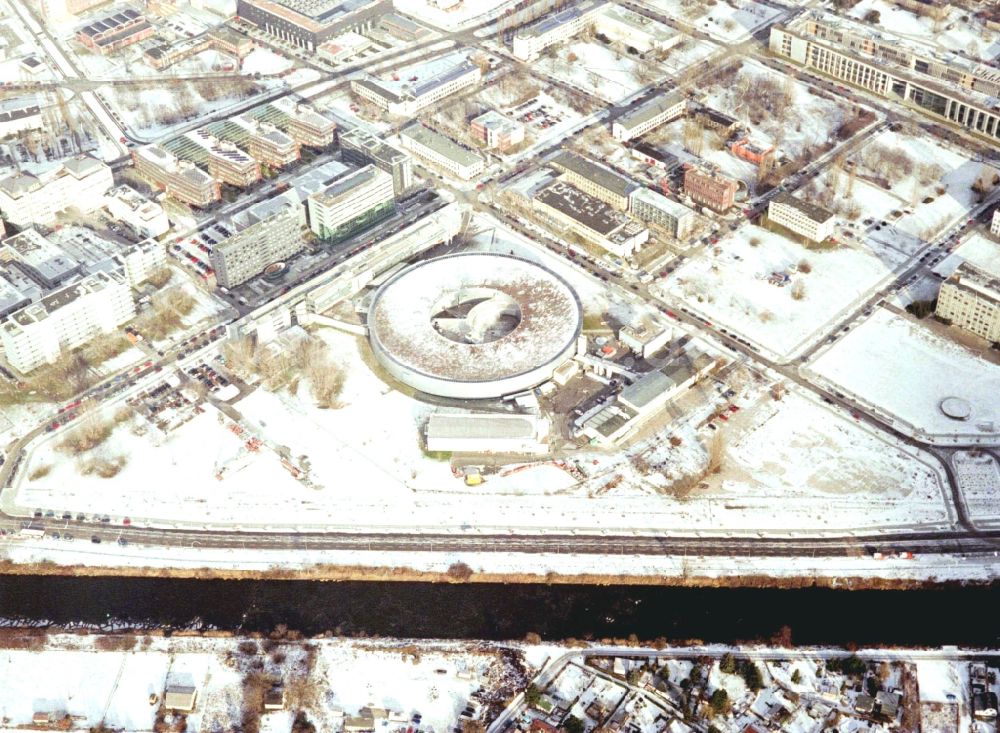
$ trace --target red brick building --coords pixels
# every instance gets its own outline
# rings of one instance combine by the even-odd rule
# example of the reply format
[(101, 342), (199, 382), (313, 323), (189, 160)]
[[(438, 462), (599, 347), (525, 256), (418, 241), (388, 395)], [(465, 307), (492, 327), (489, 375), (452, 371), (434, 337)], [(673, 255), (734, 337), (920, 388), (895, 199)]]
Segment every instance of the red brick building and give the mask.
[(695, 203), (706, 206), (720, 213), (729, 209), (735, 203), (735, 195), (738, 189), (738, 183), (734, 180), (718, 174), (708, 173), (692, 167), (686, 170), (684, 178), (684, 190)]

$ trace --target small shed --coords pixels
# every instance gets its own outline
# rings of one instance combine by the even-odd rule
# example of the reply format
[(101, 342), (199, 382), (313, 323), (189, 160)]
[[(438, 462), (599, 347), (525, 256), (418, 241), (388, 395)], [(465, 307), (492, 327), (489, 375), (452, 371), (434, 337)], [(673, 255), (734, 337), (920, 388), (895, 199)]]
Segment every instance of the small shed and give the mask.
[(164, 700), (164, 707), (169, 710), (189, 713), (193, 711), (195, 707), (197, 696), (197, 688), (190, 686), (168, 686), (165, 693)]

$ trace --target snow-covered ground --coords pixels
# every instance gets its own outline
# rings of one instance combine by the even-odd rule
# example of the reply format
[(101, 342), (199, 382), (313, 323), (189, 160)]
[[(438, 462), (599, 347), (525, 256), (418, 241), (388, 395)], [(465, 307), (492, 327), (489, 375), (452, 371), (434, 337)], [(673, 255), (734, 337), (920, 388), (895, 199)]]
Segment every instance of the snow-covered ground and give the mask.
[(990, 272), (1000, 273), (1000, 243), (985, 234), (975, 232), (964, 240), (952, 253), (933, 268), (934, 272), (946, 277), (952, 274), (962, 262), (966, 262)]
[(726, 43), (737, 43), (745, 40), (758, 28), (780, 15), (784, 12), (765, 3), (752, 0), (734, 0), (730, 2), (707, 3), (694, 0), (644, 0), (644, 4), (653, 9), (666, 14), (691, 25), (698, 30)]
[[(756, 344), (764, 351), (782, 359), (788, 360), (825, 332), (829, 325), (872, 292), (876, 286), (891, 275), (891, 266), (862, 248), (844, 246), (827, 250), (808, 250), (798, 243), (754, 225), (745, 225), (682, 266), (654, 288), (672, 305), (683, 305)], [(782, 287), (769, 279), (775, 272), (789, 275), (789, 281)], [(793, 297), (801, 287), (802, 299)], [(803, 272), (803, 263), (808, 263), (809, 273)]]
[(628, 98), (648, 85), (662, 79), (666, 71), (656, 62), (639, 60), (625, 53), (618, 53), (599, 41), (576, 40), (556, 49), (554, 59), (546, 55), (534, 62), (532, 66), (536, 73), (555, 77), (570, 86), (584, 91), (610, 103), (616, 103)]
[[(996, 396), (1000, 390), (1000, 367), (981, 358), (966, 348), (939, 335), (921, 323), (880, 308), (866, 321), (838, 341), (810, 365), (811, 370), (837, 387), (892, 418), (928, 435), (953, 436), (995, 435), (1000, 422)], [(940, 409), (940, 402), (947, 397), (957, 397), (967, 401), (973, 413), (968, 421), (951, 420)]]

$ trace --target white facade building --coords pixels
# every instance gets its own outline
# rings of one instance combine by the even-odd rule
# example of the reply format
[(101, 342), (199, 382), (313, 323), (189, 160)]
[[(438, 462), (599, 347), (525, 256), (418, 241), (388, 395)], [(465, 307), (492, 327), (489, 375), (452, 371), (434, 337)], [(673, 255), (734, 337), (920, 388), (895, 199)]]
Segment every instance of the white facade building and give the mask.
[(815, 242), (823, 242), (833, 234), (835, 219), (834, 214), (823, 208), (796, 198), (787, 192), (783, 192), (769, 202), (768, 211), (769, 220), (809, 239)]
[(163, 269), (167, 267), (166, 251), (164, 245), (154, 239), (150, 238), (129, 247), (117, 257), (123, 265), (130, 285), (135, 288)]
[(373, 77), (352, 80), (351, 87), (354, 93), (393, 115), (411, 117), (421, 110), (463, 89), (479, 82), (482, 76), (482, 70), (476, 65), (467, 60), (437, 75), (415, 83), (392, 84)]
[(1000, 237), (1000, 206), (994, 212), (992, 218), (990, 231), (995, 237)]
[(1000, 277), (996, 274), (974, 266), (967, 262), (960, 265), (950, 277), (943, 282), (939, 292), (935, 311), (938, 316), (950, 320), (954, 325), (991, 342), (1000, 342)]
[(111, 216), (129, 226), (140, 236), (147, 238), (160, 236), (170, 230), (170, 222), (162, 207), (157, 203), (149, 200), (130, 187), (124, 185), (108, 190), (106, 196), (106, 207)]
[(104, 206), (104, 194), (114, 183), (111, 168), (101, 161), (88, 155), (80, 155), (67, 161), (59, 167), (38, 175), (23, 172), (12, 175), (0, 181), (0, 210), (6, 220), (23, 227), (33, 224), (54, 225), (57, 213), (73, 207), (87, 214)]
[(684, 239), (689, 235), (696, 221), (696, 214), (689, 208), (645, 187), (641, 187), (632, 193), (630, 197), (630, 211), (637, 218), (650, 224), (655, 225), (667, 230), (676, 239)]
[(486, 164), (483, 157), (419, 123), (415, 123), (400, 131), (401, 145), (413, 154), (445, 170), (454, 176), (463, 180), (468, 180), (483, 173)]
[(544, 418), (528, 414), (478, 413), (456, 413), (436, 412), (431, 414), (426, 429), (426, 442), (428, 451), (487, 453), (538, 454), (548, 452), (549, 421)]
[(585, 0), (564, 10), (554, 14), (516, 33), (512, 42), (512, 52), (514, 57), (522, 61), (533, 61), (548, 47), (567, 40), (580, 33), (589, 25), (594, 24), (598, 15), (608, 4), (602, 0)]
[(394, 209), (394, 193), (392, 176), (370, 164), (338, 180), (321, 192), (313, 194), (308, 198), (308, 217), (311, 230), (320, 238), (326, 240), (342, 239), (390, 215)]
[(660, 125), (683, 116), (686, 112), (687, 104), (685, 97), (677, 93), (669, 93), (654, 98), (634, 110), (623, 115), (612, 123), (612, 133), (615, 140), (626, 141), (642, 136)]
[(613, 42), (619, 42), (628, 47), (633, 48), (641, 54), (645, 54), (651, 51), (661, 51), (670, 49), (682, 42), (684, 38), (682, 34), (655, 20), (618, 5), (607, 3), (595, 17), (596, 30)]
[(14, 313), (0, 325), (0, 337), (8, 363), (22, 373), (27, 373), (47, 363), (55, 363), (64, 349), (71, 349), (84, 344), (101, 334), (111, 332), (135, 316), (134, 300), (126, 276), (120, 272), (97, 272), (78, 282), (60, 289)]

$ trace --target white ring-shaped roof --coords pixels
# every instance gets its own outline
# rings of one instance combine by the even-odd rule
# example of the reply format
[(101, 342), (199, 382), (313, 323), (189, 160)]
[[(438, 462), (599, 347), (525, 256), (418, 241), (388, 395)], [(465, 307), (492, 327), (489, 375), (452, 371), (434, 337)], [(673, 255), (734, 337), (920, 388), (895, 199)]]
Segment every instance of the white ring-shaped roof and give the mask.
[[(375, 293), (368, 315), (369, 335), (376, 353), (408, 372), (435, 380), (463, 383), (498, 382), (526, 374), (552, 362), (563, 362), (568, 348), (572, 349), (582, 329), (582, 308), (576, 293), (562, 277), (529, 260), (501, 254), (466, 252), (420, 262), (394, 275)], [(480, 334), (495, 322), (495, 335), (484, 340)], [(461, 334), (469, 334), (466, 343)]]

